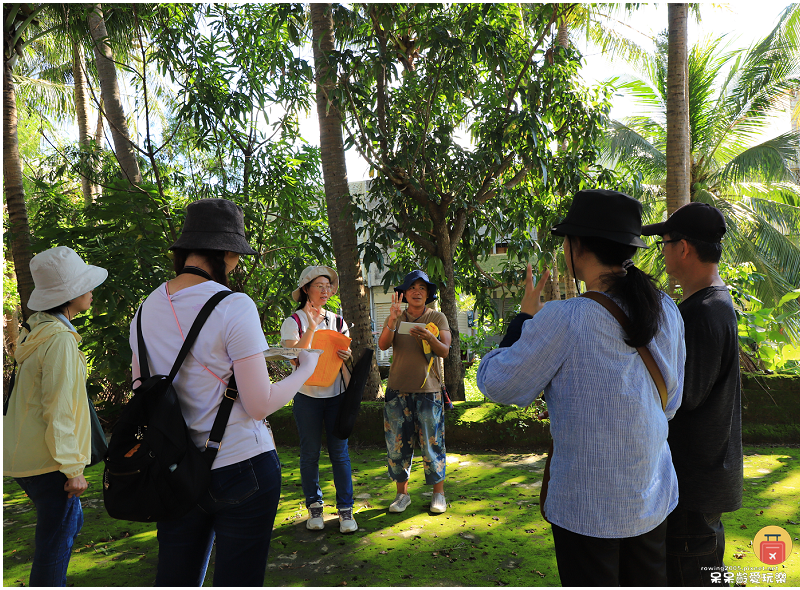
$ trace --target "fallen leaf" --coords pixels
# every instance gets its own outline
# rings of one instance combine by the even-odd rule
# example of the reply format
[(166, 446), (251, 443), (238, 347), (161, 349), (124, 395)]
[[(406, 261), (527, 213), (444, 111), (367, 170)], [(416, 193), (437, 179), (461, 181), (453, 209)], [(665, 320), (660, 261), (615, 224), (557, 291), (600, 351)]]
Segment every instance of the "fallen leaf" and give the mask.
[(748, 528), (746, 524), (742, 524), (740, 527), (740, 529), (746, 529)]

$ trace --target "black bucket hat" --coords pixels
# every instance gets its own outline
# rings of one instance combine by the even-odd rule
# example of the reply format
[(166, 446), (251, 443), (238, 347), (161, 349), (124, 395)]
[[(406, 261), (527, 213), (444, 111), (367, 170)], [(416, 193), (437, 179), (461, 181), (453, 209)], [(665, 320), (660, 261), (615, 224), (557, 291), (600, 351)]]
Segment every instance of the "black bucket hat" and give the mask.
[(567, 235), (600, 237), (616, 242), (641, 248), (648, 248), (641, 238), (642, 226), (642, 207), (639, 201), (623, 193), (599, 189), (578, 191), (575, 196), (565, 219), (550, 229), (552, 233), (559, 236)]
[(185, 220), (180, 237), (170, 248), (172, 250), (177, 248), (189, 250), (198, 249), (204, 249), (228, 251), (246, 255), (253, 255), (258, 253), (249, 244), (245, 236), (243, 211), (238, 205), (229, 200), (218, 199), (203, 199), (190, 203), (187, 207)]
[(438, 289), (437, 285), (431, 282), (427, 274), (421, 270), (415, 270), (405, 276), (403, 284), (399, 286), (394, 287), (394, 291), (398, 293), (407, 291), (416, 280), (421, 279), (428, 285), (428, 296), (425, 302), (427, 305), (436, 299), (436, 294)]

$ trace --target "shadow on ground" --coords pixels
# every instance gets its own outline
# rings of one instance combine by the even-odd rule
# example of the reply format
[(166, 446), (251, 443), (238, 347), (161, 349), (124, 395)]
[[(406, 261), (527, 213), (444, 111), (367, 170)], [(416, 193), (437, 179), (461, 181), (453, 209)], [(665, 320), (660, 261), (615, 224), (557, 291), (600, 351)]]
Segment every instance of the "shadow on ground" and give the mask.
[[(356, 504), (353, 509), (360, 530), (347, 536), (339, 533), (335, 509), (326, 505), (324, 531), (308, 531), (305, 527), (306, 514), (300, 484), (298, 448), (282, 448), (283, 491), (275, 526), (265, 586), (559, 586), (550, 527), (541, 518), (537, 504), (544, 462), (544, 455), (486, 452), (448, 454), (446, 493), (449, 506), (445, 514), (429, 513), (430, 487), (422, 484), (422, 471), (415, 466), (410, 487), (413, 504), (401, 515), (387, 512), (396, 491), (386, 475), (385, 450), (373, 448), (351, 449)], [(86, 473), (91, 486), (83, 500), (85, 524), (73, 552), (67, 583), (77, 586), (152, 586), (158, 550), (154, 525), (111, 520), (103, 509), (100, 485), (101, 465)], [(800, 536), (800, 448), (747, 447), (745, 461), (745, 505), (737, 512), (726, 516), (726, 563), (744, 572), (761, 566), (752, 551), (752, 539), (762, 526), (782, 525), (794, 538)], [(33, 548), (35, 513), (30, 502), (11, 478), (4, 478), (3, 578), (5, 587), (27, 585)], [(791, 558), (779, 569), (787, 574), (786, 586), (800, 585), (800, 542), (796, 542)], [(325, 502), (336, 503), (330, 467), (323, 453), (321, 477)], [(207, 583), (212, 579), (213, 553)]]

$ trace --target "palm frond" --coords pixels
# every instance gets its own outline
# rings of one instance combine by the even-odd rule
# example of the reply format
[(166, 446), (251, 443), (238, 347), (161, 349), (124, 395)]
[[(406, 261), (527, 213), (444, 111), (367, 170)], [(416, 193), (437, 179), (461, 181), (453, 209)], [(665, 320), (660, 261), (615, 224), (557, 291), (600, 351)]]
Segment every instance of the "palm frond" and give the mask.
[(636, 130), (618, 121), (612, 121), (611, 126), (611, 132), (605, 136), (603, 144), (603, 153), (605, 157), (614, 162), (624, 161), (629, 162), (635, 162), (636, 168), (641, 170), (649, 178), (663, 174), (666, 163), (664, 154), (660, 151)]
[(720, 173), (718, 180), (720, 184), (726, 184), (754, 180), (769, 182), (789, 180), (795, 178), (790, 164), (796, 157), (797, 151), (800, 147), (800, 131), (790, 131), (745, 150), (735, 157), (731, 159)]

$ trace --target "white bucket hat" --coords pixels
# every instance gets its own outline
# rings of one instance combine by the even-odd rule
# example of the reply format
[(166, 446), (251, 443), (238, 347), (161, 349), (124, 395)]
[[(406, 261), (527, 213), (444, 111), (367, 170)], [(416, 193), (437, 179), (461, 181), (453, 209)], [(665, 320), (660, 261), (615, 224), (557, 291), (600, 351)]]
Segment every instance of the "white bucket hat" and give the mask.
[(33, 257), (30, 263), (30, 269), (35, 286), (28, 303), (28, 308), (34, 311), (43, 311), (63, 304), (94, 289), (105, 281), (108, 275), (108, 271), (100, 267), (86, 264), (74, 250), (65, 246), (60, 246), (45, 251)]
[(330, 278), (331, 284), (333, 289), (332, 294), (337, 293), (339, 281), (338, 275), (333, 268), (326, 266), (309, 266), (304, 269), (298, 282), (298, 288), (292, 292), (292, 297), (294, 301), (298, 302), (300, 299), (301, 288), (312, 281), (316, 278), (322, 276), (326, 276)]

